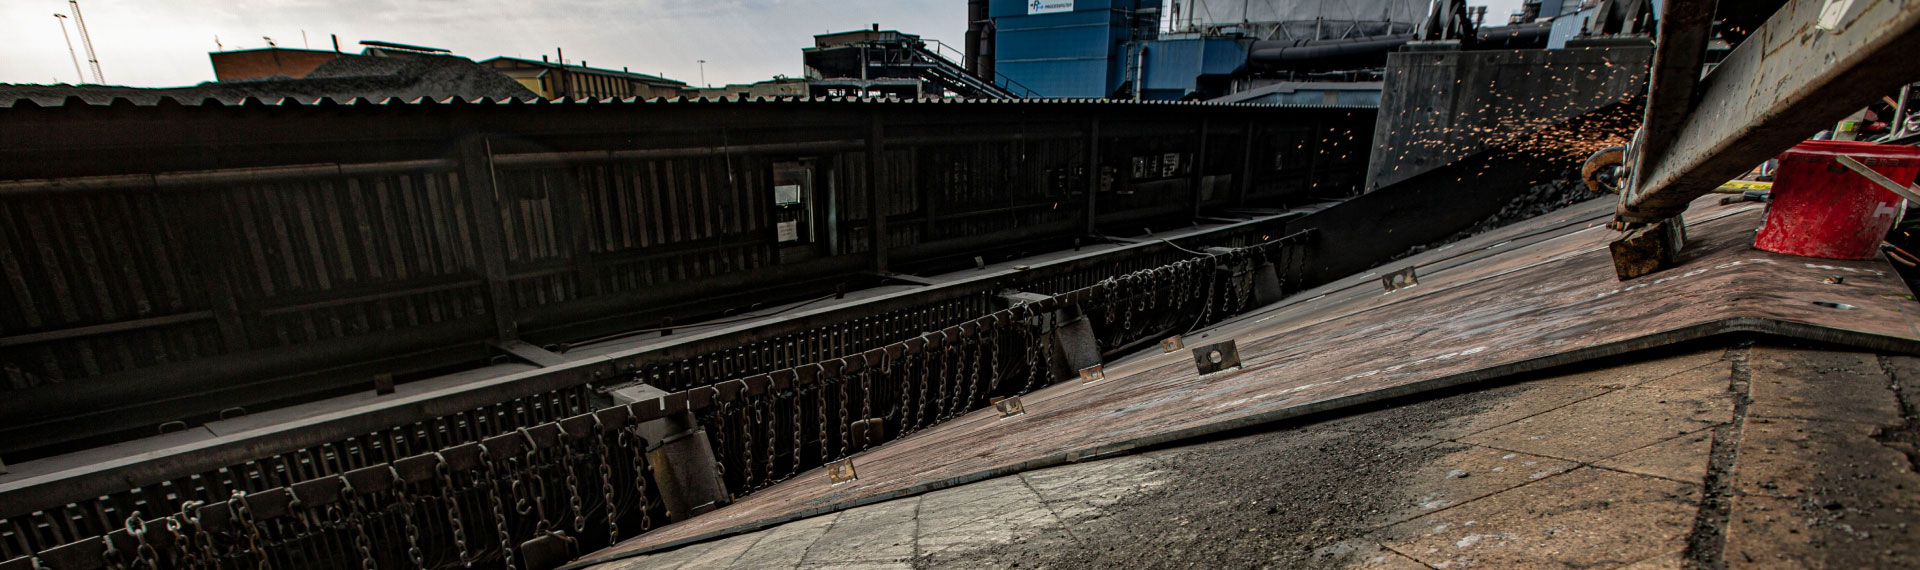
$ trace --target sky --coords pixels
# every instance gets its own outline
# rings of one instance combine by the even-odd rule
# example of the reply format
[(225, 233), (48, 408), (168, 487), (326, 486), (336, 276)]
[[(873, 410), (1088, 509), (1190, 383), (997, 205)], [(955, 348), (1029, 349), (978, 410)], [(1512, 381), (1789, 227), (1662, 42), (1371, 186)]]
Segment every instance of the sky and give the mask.
[[(966, 0), (85, 0), (80, 3), (107, 84), (153, 87), (191, 85), (214, 79), (207, 53), (216, 50), (216, 40), (227, 49), (266, 47), (269, 36), (281, 47), (331, 49), (330, 33), (339, 35), (342, 49), (357, 53), (361, 40), (378, 40), (444, 48), (477, 61), (499, 56), (535, 58), (564, 48), (568, 62), (658, 74), (698, 85), (703, 71), (707, 84), (750, 83), (777, 75), (801, 76), (801, 48), (811, 46), (813, 34), (864, 28), (873, 24), (959, 45), (966, 28)], [(69, 13), (67, 0), (0, 0), (0, 36), (10, 40), (0, 47), (0, 83), (72, 83), (78, 80), (54, 13)], [(1522, 0), (1487, 0), (1489, 23), (1501, 22)], [(67, 25), (83, 69), (87, 66), (84, 50), (70, 20)]]

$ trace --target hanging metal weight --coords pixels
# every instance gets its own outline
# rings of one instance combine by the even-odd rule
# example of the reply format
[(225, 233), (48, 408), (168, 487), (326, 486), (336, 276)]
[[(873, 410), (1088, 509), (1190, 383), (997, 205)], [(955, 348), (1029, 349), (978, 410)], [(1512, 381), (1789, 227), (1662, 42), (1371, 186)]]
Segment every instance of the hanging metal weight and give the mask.
[(561, 567), (575, 558), (578, 553), (578, 541), (561, 531), (549, 531), (520, 544), (520, 551), (526, 570), (551, 570)]

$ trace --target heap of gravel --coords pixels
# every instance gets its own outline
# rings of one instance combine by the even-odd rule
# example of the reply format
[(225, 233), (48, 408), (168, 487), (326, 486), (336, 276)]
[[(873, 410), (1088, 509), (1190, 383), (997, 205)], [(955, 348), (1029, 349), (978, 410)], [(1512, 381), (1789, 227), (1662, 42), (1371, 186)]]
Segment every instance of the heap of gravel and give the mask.
[(1509, 201), (1502, 209), (1485, 219), (1444, 239), (1431, 243), (1414, 247), (1394, 257), (1400, 259), (1465, 239), (1491, 230), (1551, 212), (1564, 207), (1612, 194), (1590, 190), (1573, 171), (1564, 171), (1556, 179), (1529, 187), (1527, 191)]
[(168, 88), (147, 88), (93, 85), (0, 84), (0, 107), (26, 98), (42, 106), (60, 105), (69, 97), (77, 97), (92, 105), (105, 105), (119, 97), (141, 105), (153, 105), (165, 96), (187, 104), (198, 104), (209, 98), (233, 105), (250, 96), (270, 103), (286, 97), (307, 101), (327, 97), (341, 102), (357, 97), (377, 101), (391, 97), (406, 100), (417, 98), (533, 98), (535, 94), (505, 75), (465, 58), (453, 56), (410, 55), (385, 57), (347, 56), (324, 63), (305, 78), (277, 77), (243, 81), (209, 82), (190, 87)]

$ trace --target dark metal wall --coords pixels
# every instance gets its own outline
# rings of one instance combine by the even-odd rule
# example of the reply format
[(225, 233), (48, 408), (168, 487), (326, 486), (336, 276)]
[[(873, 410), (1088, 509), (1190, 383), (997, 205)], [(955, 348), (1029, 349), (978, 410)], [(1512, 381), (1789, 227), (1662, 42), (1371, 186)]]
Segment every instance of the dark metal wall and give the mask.
[[(374, 374), (419, 374), (484, 363), (487, 341), (522, 339), (548, 345), (764, 301), (818, 294), (875, 269), (930, 268), (986, 252), (1181, 223), (1203, 209), (1344, 195), (1359, 186), (1373, 110), (1055, 102), (1004, 104), (838, 102), (485, 104), (455, 102), (182, 106), (166, 100), (157, 105), (0, 107), (0, 371), (9, 397), (0, 401), (0, 453), (123, 437), (175, 420), (196, 421), (369, 386)], [(810, 189), (802, 205), (776, 205), (775, 187), (803, 170)], [(799, 242), (780, 240), (779, 223), (798, 221)]]

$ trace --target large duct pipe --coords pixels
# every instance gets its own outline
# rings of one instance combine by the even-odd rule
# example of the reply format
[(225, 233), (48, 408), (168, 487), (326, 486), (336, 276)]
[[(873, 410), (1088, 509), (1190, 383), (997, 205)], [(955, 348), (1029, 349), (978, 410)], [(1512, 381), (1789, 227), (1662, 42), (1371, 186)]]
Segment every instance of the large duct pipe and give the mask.
[(1249, 61), (1260, 64), (1273, 65), (1293, 65), (1337, 58), (1352, 58), (1378, 55), (1384, 59), (1385, 54), (1411, 41), (1414, 36), (1410, 34), (1363, 38), (1324, 40), (1270, 40), (1254, 42), (1249, 53)]
[(983, 73), (982, 57), (985, 52), (982, 44), (989, 22), (988, 0), (968, 0), (968, 25), (965, 35), (963, 65), (969, 73), (991, 82), (991, 73)]

